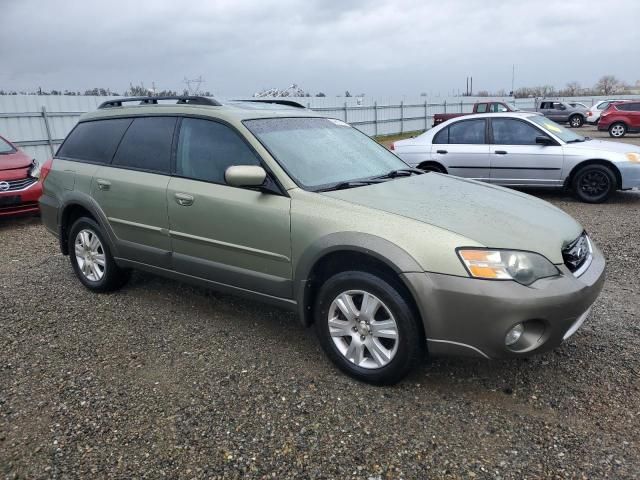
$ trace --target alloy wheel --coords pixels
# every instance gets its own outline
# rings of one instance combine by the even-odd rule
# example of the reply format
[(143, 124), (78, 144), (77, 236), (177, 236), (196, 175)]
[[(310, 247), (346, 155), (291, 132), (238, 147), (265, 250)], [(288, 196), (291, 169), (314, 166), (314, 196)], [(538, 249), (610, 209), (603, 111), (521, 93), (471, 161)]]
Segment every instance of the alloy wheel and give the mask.
[(329, 333), (336, 348), (346, 359), (360, 367), (368, 369), (376, 369), (384, 367), (391, 362), (397, 352), (399, 332), (397, 324), (389, 308), (377, 297), (363, 290), (350, 290), (339, 294), (333, 301), (329, 309), (328, 316)]
[(577, 128), (581, 126), (582, 124), (582, 120), (577, 116), (576, 116), (571, 119), (571, 126), (575, 128)]
[(99, 281), (104, 277), (106, 269), (106, 261), (104, 248), (99, 238), (96, 233), (88, 229), (82, 229), (76, 236), (74, 245), (76, 261), (80, 271), (86, 279), (95, 282)]
[(608, 192), (610, 187), (610, 179), (603, 171), (593, 170), (585, 173), (580, 180), (579, 187), (587, 196), (595, 198), (602, 196)]
[(616, 124), (611, 127), (610, 132), (612, 136), (617, 137), (622, 137), (625, 133), (625, 128), (624, 126), (620, 124)]

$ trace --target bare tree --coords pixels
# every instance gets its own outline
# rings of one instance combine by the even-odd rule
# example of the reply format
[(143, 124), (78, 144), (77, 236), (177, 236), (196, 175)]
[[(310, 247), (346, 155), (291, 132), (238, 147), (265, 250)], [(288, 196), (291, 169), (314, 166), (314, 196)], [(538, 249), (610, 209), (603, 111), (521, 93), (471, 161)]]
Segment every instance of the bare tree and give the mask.
[(622, 84), (615, 76), (611, 75), (605, 75), (599, 79), (594, 88), (605, 95), (613, 94), (620, 90), (622, 86)]
[(572, 81), (567, 83), (565, 93), (566, 91), (567, 96), (574, 96), (578, 95), (581, 91), (582, 89), (580, 83), (577, 81)]

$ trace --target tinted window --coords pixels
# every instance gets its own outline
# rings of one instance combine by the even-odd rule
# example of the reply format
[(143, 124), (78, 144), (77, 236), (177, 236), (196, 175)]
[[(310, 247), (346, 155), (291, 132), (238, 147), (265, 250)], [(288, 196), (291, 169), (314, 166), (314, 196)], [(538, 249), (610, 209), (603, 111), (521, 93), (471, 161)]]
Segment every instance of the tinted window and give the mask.
[(485, 144), (485, 119), (480, 119), (478, 120), (471, 120), (458, 122), (449, 126), (449, 144)]
[(58, 151), (57, 156), (65, 158), (75, 159), (98, 163), (110, 163), (117, 147), (124, 133), (131, 122), (131, 119), (110, 119), (106, 120), (94, 121), (80, 123), (74, 128)]
[(543, 133), (531, 125), (522, 121), (505, 118), (494, 118), (492, 122), (494, 144), (509, 145), (536, 145), (535, 138)]
[(121, 142), (113, 161), (113, 165), (164, 173), (169, 173), (172, 140), (176, 121), (176, 117), (145, 117), (134, 119)]
[(433, 140), (433, 144), (448, 144), (449, 142), (449, 128), (447, 127), (436, 134)]
[(477, 113), (486, 113), (487, 109), (487, 104), (478, 104), (476, 110)]
[(623, 104), (617, 105), (618, 110), (631, 111), (640, 111), (640, 104), (636, 103), (625, 103)]
[(217, 122), (199, 119), (185, 118), (182, 122), (178, 143), (176, 163), (176, 171), (178, 175), (198, 180), (220, 183), (225, 183), (224, 175), (227, 168), (236, 165), (260, 165), (259, 159), (236, 131), (225, 125)]

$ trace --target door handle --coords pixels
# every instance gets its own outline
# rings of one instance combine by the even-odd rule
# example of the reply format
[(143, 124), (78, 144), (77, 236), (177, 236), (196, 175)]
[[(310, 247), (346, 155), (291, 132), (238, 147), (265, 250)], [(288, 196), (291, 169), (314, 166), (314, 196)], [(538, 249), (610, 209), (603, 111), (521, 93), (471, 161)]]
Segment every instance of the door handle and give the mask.
[(446, 150), (437, 150), (437, 152), (435, 153), (442, 154), (446, 154), (449, 152)]
[(177, 203), (182, 206), (191, 206), (194, 202), (194, 197), (191, 195), (183, 193), (175, 193), (174, 197)]
[(96, 182), (98, 186), (99, 189), (104, 191), (109, 190), (111, 186), (111, 182), (101, 179), (97, 179)]
[(504, 150), (497, 150), (496, 149), (495, 154), (502, 155), (506, 155), (508, 152)]

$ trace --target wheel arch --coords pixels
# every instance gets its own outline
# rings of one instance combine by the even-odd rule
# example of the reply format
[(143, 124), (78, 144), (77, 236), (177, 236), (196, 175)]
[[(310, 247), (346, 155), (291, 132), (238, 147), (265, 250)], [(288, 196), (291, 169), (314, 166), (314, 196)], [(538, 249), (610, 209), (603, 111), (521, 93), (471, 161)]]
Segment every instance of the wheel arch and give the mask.
[(308, 248), (300, 258), (295, 271), (294, 294), (297, 302), (300, 321), (307, 327), (313, 323), (312, 309), (318, 290), (326, 278), (341, 271), (360, 270), (377, 273), (394, 282), (402, 289), (420, 321), (420, 328), (424, 328), (424, 320), (410, 286), (401, 273), (424, 271), (410, 254), (393, 243), (374, 235), (346, 232), (326, 236)]
[(417, 165), (416, 168), (425, 170), (425, 167), (429, 167), (431, 166), (440, 169), (441, 173), (449, 174), (448, 173), (447, 168), (441, 163), (437, 161), (431, 160), (425, 160)]
[(616, 179), (617, 187), (616, 189), (620, 189), (622, 186), (622, 176), (620, 172), (615, 163), (608, 160), (602, 159), (590, 159), (581, 162), (574, 166), (567, 177), (565, 181), (565, 187), (570, 188), (577, 172), (584, 167), (590, 165), (602, 165), (607, 167), (611, 169), (615, 175)]
[(58, 224), (60, 249), (64, 255), (69, 255), (67, 238), (70, 229), (73, 222), (82, 216), (87, 216), (95, 221), (101, 227), (107, 238), (111, 252), (115, 251), (114, 234), (108, 226), (107, 218), (94, 200), (89, 196), (80, 192), (70, 192), (60, 209)]

